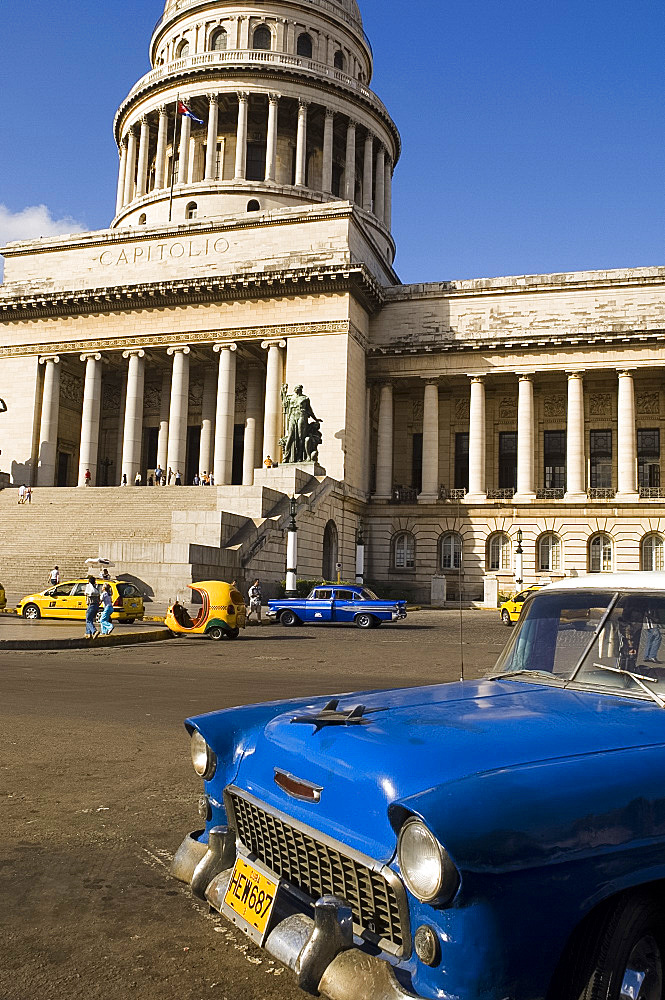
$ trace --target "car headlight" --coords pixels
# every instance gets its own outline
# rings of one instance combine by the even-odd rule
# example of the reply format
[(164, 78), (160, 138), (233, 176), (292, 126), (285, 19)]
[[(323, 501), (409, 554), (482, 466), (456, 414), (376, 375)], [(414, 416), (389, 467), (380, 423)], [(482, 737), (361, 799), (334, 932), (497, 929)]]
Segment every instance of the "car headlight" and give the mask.
[(217, 763), (217, 757), (213, 750), (209, 747), (204, 738), (198, 730), (194, 730), (191, 737), (191, 752), (192, 762), (196, 773), (205, 780), (212, 778), (215, 772)]
[(431, 902), (435, 900), (443, 904), (449, 902), (454, 896), (459, 884), (459, 875), (451, 859), (436, 838), (422, 821), (415, 817), (406, 821), (401, 829), (398, 842), (398, 860), (403, 878), (412, 894), (422, 902)]

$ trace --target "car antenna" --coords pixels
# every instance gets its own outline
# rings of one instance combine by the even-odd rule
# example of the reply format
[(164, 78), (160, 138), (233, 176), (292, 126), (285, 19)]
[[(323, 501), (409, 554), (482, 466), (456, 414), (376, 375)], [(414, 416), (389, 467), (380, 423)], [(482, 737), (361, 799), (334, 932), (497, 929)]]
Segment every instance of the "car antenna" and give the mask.
[[(463, 549), (463, 537), (460, 529), (459, 533), (460, 537), (460, 552), (458, 570), (458, 587), (459, 621), (460, 663), (460, 681), (464, 682), (464, 659), (463, 636), (463, 619), (462, 596), (462, 571)], [(461, 510), (458, 496), (457, 505), (457, 527), (461, 529)]]

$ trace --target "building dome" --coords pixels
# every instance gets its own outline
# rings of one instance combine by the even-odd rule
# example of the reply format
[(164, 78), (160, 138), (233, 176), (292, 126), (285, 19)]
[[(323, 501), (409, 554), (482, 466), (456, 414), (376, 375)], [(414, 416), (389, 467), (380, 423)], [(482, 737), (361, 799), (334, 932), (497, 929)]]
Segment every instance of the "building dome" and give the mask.
[(400, 136), (385, 106), (370, 88), (374, 60), (355, 0), (166, 0), (163, 15), (154, 27), (150, 47), (151, 70), (135, 84), (115, 116), (115, 136), (121, 158), (114, 227), (187, 223), (191, 219), (310, 206), (338, 200), (355, 203), (363, 212), (372, 237), (391, 264), (395, 249), (390, 233), (392, 172), (400, 153)]

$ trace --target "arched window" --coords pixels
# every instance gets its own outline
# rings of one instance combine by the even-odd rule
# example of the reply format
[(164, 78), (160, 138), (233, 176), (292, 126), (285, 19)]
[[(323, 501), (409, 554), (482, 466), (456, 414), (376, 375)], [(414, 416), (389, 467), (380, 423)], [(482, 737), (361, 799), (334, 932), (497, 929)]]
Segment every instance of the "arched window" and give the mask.
[(409, 532), (400, 532), (393, 538), (392, 555), (393, 556), (392, 563), (394, 569), (411, 569), (415, 568), (415, 537)]
[(138, 224), (141, 225), (145, 225), (147, 221), (146, 213), (142, 213), (139, 217)]
[(604, 533), (599, 533), (591, 538), (589, 545), (589, 572), (595, 573), (612, 571), (612, 542), (609, 536)]
[(307, 32), (303, 32), (298, 36), (297, 43), (297, 55), (312, 59), (313, 47), (312, 37)]
[(187, 204), (185, 214), (186, 219), (193, 219), (197, 217), (198, 206), (196, 202), (191, 202)]
[(446, 570), (458, 569), (462, 566), (463, 543), (462, 536), (457, 532), (447, 532), (441, 536), (439, 544), (439, 569)]
[(641, 548), (642, 552), (642, 569), (646, 571), (661, 571), (665, 568), (664, 555), (664, 545), (662, 536), (656, 533), (647, 534), (643, 539)]
[(212, 51), (222, 51), (227, 49), (227, 44), (228, 38), (227, 33), (223, 28), (219, 28), (210, 35), (209, 48)]
[(247, 204), (247, 212), (252, 212), (260, 210), (260, 205), (259, 201), (255, 199), (250, 199)]
[(344, 71), (346, 67), (346, 62), (345, 57), (342, 51), (338, 50), (334, 56), (334, 67), (339, 70)]
[(270, 30), (266, 25), (259, 25), (253, 33), (252, 45), (253, 49), (269, 50), (271, 49), (272, 37)]
[(322, 573), (323, 579), (331, 581), (336, 579), (336, 565), (338, 561), (338, 534), (335, 521), (331, 519), (327, 523), (324, 530), (323, 543), (323, 552)]
[(184, 58), (188, 56), (190, 51), (189, 43), (185, 38), (177, 45), (176, 56), (178, 58)]
[(548, 572), (559, 570), (561, 567), (561, 542), (559, 538), (556, 534), (550, 532), (541, 536), (538, 543), (538, 570)]
[(511, 570), (511, 544), (509, 536), (503, 532), (496, 532), (489, 537), (487, 544), (486, 561), (486, 567), (488, 571)]

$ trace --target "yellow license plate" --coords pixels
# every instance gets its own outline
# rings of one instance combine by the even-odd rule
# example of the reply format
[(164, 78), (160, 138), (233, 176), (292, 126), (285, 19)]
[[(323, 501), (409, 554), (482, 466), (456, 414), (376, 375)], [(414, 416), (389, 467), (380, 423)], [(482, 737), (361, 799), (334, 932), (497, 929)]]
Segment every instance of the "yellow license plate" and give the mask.
[(269, 878), (243, 858), (238, 857), (228, 885), (224, 900), (225, 904), (257, 931), (262, 940), (266, 930), (278, 888), (278, 882)]

